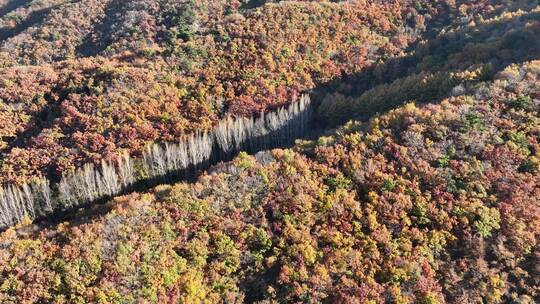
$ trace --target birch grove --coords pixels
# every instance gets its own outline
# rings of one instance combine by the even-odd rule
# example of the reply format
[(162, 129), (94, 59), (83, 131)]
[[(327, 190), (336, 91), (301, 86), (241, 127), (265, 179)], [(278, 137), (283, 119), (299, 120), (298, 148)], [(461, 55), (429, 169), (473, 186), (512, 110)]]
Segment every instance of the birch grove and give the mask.
[[(19, 186), (9, 185), (0, 189), (0, 229), (22, 222), (25, 218), (32, 219), (49, 214), (54, 211), (60, 211), (89, 204), (96, 200), (111, 197), (121, 193), (136, 182), (146, 179), (164, 178), (168, 175), (191, 169), (196, 169), (217, 161), (229, 158), (241, 151), (246, 150), (253, 152), (280, 146), (304, 135), (312, 113), (309, 95), (303, 95), (298, 102), (294, 102), (273, 112), (263, 113), (258, 117), (240, 118), (227, 117), (210, 132), (190, 135), (178, 143), (150, 144), (140, 159), (135, 159), (126, 153), (112, 161), (102, 161), (100, 165), (88, 164), (79, 169), (64, 175), (58, 183), (54, 185), (44, 176), (30, 183)], [(135, 164), (141, 164), (137, 170)]]

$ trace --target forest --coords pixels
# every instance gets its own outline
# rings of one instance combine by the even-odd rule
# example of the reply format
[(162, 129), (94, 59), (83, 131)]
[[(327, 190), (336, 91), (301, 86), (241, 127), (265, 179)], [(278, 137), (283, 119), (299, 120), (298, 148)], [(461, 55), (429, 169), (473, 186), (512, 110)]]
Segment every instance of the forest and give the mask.
[(234, 1), (104, 0), (0, 0), (0, 303), (421, 303), (531, 304), (540, 302), (540, 7), (539, 1), (473, 0)]
[(41, 176), (33, 181), (20, 186), (10, 185), (0, 190), (0, 228), (4, 228), (20, 223), (24, 220), (32, 220), (50, 215), (55, 212), (62, 212), (92, 203), (100, 199), (105, 199), (145, 185), (145, 181), (152, 179), (162, 182), (172, 182), (179, 178), (189, 178), (214, 162), (224, 160), (241, 151), (259, 151), (285, 145), (294, 139), (305, 135), (310, 121), (311, 111), (309, 95), (303, 95), (300, 100), (276, 111), (262, 114), (256, 118), (241, 117), (236, 119), (229, 117), (218, 124), (212, 132), (191, 135), (176, 143), (155, 144), (148, 146), (140, 158), (134, 158), (125, 153), (113, 161), (102, 161), (99, 167), (90, 163), (63, 176), (57, 184), (53, 184), (47, 177)]

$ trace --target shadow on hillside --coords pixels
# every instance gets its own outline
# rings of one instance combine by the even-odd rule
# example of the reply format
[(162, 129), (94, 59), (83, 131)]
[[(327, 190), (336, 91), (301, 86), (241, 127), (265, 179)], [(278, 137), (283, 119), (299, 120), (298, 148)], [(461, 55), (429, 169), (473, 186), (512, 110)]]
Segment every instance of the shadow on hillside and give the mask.
[(253, 9), (261, 6), (268, 2), (270, 2), (266, 0), (250, 0), (240, 6), (240, 9), (248, 10), (249, 9)]
[(0, 18), (2, 18), (7, 14), (19, 8), (26, 6), (33, 1), (31, 0), (12, 0), (8, 2), (2, 7), (0, 7)]
[(0, 29), (0, 41), (4, 41), (8, 39), (16, 36), (33, 26), (44, 21), (46, 17), (50, 14), (52, 10), (59, 7), (60, 5), (55, 6), (35, 11), (29, 14), (26, 19), (17, 24), (14, 28), (6, 28)]
[[(315, 103), (320, 105), (327, 95), (340, 94), (347, 97), (356, 98), (369, 91), (387, 85), (392, 86), (393, 82), (419, 73), (456, 72), (462, 72), (473, 66), (488, 65), (491, 77), (510, 65), (540, 58), (540, 12), (531, 12), (520, 16), (483, 25), (468, 27), (441, 35), (418, 46), (408, 56), (392, 58), (382, 63), (377, 64), (357, 74), (344, 75), (337, 79), (319, 86), (312, 93), (312, 99)], [(364, 113), (359, 117), (348, 111), (349, 116), (337, 121), (329, 122), (318, 116), (318, 123), (328, 127), (336, 126), (350, 119), (366, 120), (379, 113), (375, 112)], [(402, 100), (383, 108), (386, 112), (411, 100)]]
[(80, 56), (87, 57), (96, 56), (105, 50), (113, 42), (112, 35), (114, 25), (118, 23), (118, 19), (124, 7), (124, 1), (120, 0), (111, 0), (108, 4), (105, 10), (103, 19), (99, 22), (95, 23), (90, 33), (85, 36), (81, 44), (76, 49), (76, 53)]

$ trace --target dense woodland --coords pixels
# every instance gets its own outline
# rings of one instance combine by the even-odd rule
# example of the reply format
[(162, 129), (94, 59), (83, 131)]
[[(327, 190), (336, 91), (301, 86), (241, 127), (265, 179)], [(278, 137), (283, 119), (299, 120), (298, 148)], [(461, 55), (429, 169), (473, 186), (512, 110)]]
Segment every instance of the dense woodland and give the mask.
[(25, 220), (31, 220), (69, 212), (80, 207), (84, 207), (119, 194), (160, 182), (171, 182), (192, 177), (201, 170), (222, 160), (227, 160), (242, 151), (250, 151), (255, 152), (291, 144), (294, 140), (307, 134), (312, 114), (311, 101), (308, 94), (296, 101), (271, 113), (263, 113), (257, 117), (240, 117), (235, 119), (230, 116), (222, 120), (211, 132), (195, 133), (180, 139), (178, 143), (156, 143), (147, 147), (140, 158), (131, 157), (127, 152), (112, 161), (102, 160), (98, 167), (89, 162), (81, 168), (64, 175), (58, 183), (53, 183), (47, 178), (43, 176), (21, 186), (11, 185), (0, 188), (0, 229), (18, 224)]
[[(252, 1), (170, 1), (136, 0), (42, 1), (0, 0), (0, 226), (23, 222), (0, 233), (0, 303), (516, 303), (540, 303), (540, 60), (540, 3), (536, 1), (477, 0)], [(170, 183), (167, 175), (213, 157), (231, 157), (239, 151), (278, 146), (308, 135), (307, 121), (314, 121), (321, 134), (311, 139), (298, 139), (292, 147), (238, 156), (203, 173), (195, 182)], [(47, 224), (31, 220), (54, 209), (85, 205), (102, 197), (111, 197), (102, 209), (74, 213), (67, 222)], [(161, 177), (162, 185), (112, 198), (137, 181)]]
[[(14, 27), (21, 32), (4, 40), (0, 48), (6, 58), (0, 60), (5, 68), (0, 71), (3, 126), (0, 183), (23, 183), (40, 174), (59, 179), (61, 175), (86, 163), (112, 159), (126, 151), (132, 155), (140, 155), (147, 145), (155, 141), (178, 141), (183, 134), (210, 130), (225, 114), (240, 115), (257, 114), (297, 99), (303, 91), (347, 73), (353, 73), (383, 57), (398, 55), (414, 38), (416, 31), (407, 27), (408, 7), (399, 2), (375, 3), (364, 1), (345, 3), (290, 2), (264, 5), (252, 10), (241, 10), (241, 1), (130, 1), (124, 5), (122, 1), (82, 1), (54, 4), (38, 10), (41, 21), (32, 27), (23, 20)], [(24, 12), (19, 8), (6, 15), (20, 15), (22, 20), (32, 19), (35, 13)], [(27, 11), (34, 5), (24, 6)]]
[[(11, 9), (4, 10), (4, 36), (0, 38), (0, 110), (0, 184), (22, 184), (43, 174), (58, 181), (63, 174), (89, 163), (99, 164), (103, 159), (109, 161), (125, 153), (139, 157), (151, 142), (177, 142), (185, 134), (210, 130), (223, 116), (258, 114), (295, 100), (304, 92), (348, 75), (353, 75), (373, 68), (386, 59), (406, 55), (407, 48), (452, 20), (458, 26), (481, 21), (506, 10), (530, 9), (531, 1), (348, 1), (344, 2), (308, 1), (269, 3), (265, 1), (164, 1), (146, 0), (38, 1), (10, 0)], [(431, 22), (434, 30), (426, 29)]]
[(540, 190), (539, 159), (540, 61), (510, 67), (498, 74), (495, 81), (464, 90), (461, 94), (421, 107), (409, 104), (364, 123), (351, 121), (332, 135), (300, 144), (294, 150), (276, 150), (254, 157), (244, 154), (199, 179), (198, 183), (161, 186), (150, 191), (117, 198), (113, 201), (114, 209), (106, 215), (87, 223), (65, 224), (28, 234), (11, 229), (1, 235), (0, 270), (3, 275), (0, 298), (4, 302), (71, 302), (126, 303), (145, 299), (150, 302), (178, 303), (262, 301), (360, 303), (534, 303), (539, 296), (540, 272)]

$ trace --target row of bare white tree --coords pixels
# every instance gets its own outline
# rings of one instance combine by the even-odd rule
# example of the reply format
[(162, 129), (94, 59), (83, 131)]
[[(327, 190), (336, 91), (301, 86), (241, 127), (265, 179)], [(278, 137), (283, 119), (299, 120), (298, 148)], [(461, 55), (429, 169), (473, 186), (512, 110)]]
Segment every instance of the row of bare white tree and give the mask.
[(22, 186), (7, 186), (0, 189), (0, 229), (20, 223), (24, 218), (32, 219), (49, 214), (54, 211), (60, 211), (91, 203), (96, 200), (117, 195), (136, 182), (145, 179), (164, 177), (168, 175), (215, 161), (226, 159), (243, 150), (257, 151), (280, 146), (304, 135), (306, 127), (310, 119), (311, 111), (309, 95), (303, 95), (300, 100), (278, 110), (255, 117), (226, 118), (215, 127), (213, 132), (190, 135), (178, 143), (153, 144), (148, 147), (141, 159), (136, 159), (125, 153), (114, 161), (102, 161), (100, 165), (87, 164), (81, 168), (63, 176), (58, 184), (52, 185), (48, 179), (43, 177)]

